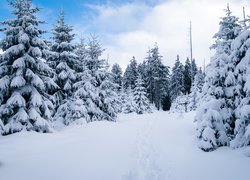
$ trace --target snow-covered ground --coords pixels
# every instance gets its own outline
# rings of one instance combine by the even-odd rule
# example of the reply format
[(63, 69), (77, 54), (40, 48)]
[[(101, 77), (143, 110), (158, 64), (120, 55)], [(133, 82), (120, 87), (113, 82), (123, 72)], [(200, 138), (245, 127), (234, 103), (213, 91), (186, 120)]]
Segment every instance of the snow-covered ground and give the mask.
[(0, 179), (3, 180), (75, 180), (212, 180), (243, 180), (249, 178), (250, 162), (250, 157), (246, 156), (248, 148), (234, 150), (225, 147), (209, 153), (205, 153), (197, 148), (195, 140), (195, 125), (193, 122), (194, 113), (178, 114), (170, 114), (167, 112), (156, 112), (152, 114), (142, 115), (128, 114), (130, 115), (120, 115), (117, 123), (109, 122), (96, 122), (83, 126), (72, 126), (60, 132), (48, 134), (31, 133), (25, 132), (3, 137), (0, 137)]

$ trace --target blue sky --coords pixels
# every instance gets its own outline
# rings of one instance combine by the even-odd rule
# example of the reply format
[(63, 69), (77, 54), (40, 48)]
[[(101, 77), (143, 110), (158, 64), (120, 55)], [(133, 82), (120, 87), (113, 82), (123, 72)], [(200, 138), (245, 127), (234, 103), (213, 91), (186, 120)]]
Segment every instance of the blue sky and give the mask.
[[(33, 0), (34, 4), (43, 9), (38, 15), (40, 19), (48, 22), (42, 28), (50, 31), (57, 18), (59, 12), (63, 9), (65, 13), (66, 23), (74, 27), (74, 33), (80, 36), (88, 37), (90, 33), (98, 35), (105, 49), (104, 58), (109, 57), (110, 64), (118, 62), (124, 69), (134, 55), (138, 62), (142, 62), (146, 55), (148, 48), (153, 46), (157, 41), (164, 64), (171, 66), (174, 64), (177, 54), (179, 54), (183, 63), (189, 55), (189, 46), (188, 35), (189, 21), (192, 20), (193, 30), (193, 54), (199, 66), (203, 65), (204, 60), (208, 63), (214, 52), (210, 51), (209, 47), (214, 43), (213, 36), (218, 30), (219, 26), (220, 17), (224, 16), (223, 8), (224, 10), (229, 2), (230, 7), (234, 14), (242, 19), (242, 7), (246, 6), (246, 14), (250, 14), (250, 0)], [(10, 9), (5, 0), (1, 0), (0, 9), (0, 21), (10, 18)], [(48, 33), (46, 37), (51, 36)]]
[[(86, 30), (87, 32), (98, 31), (97, 29), (93, 29), (88, 26), (88, 23), (93, 20), (93, 19), (97, 14), (98, 13), (94, 7), (95, 6), (116, 7), (121, 6), (125, 4), (130, 4), (135, 3), (139, 5), (142, 4), (146, 4), (150, 6), (153, 6), (161, 1), (162, 0), (33, 0), (34, 4), (42, 9), (39, 15), (41, 19), (46, 21), (50, 27), (53, 23), (55, 23), (58, 13), (63, 9), (64, 10), (66, 15), (65, 17), (68, 22), (73, 25), (80, 21), (84, 21), (86, 24)], [(7, 3), (7, 0), (1, 0), (0, 11), (0, 20), (6, 19), (11, 17), (10, 10), (10, 8)]]

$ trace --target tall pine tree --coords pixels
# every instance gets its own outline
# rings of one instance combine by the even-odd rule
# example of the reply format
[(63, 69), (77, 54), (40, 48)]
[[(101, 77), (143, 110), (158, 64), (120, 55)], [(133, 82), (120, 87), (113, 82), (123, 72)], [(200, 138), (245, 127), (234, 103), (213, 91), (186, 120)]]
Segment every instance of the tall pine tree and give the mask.
[(189, 99), (189, 102), (188, 109), (192, 111), (197, 109), (198, 106), (200, 101), (202, 92), (202, 88), (204, 84), (204, 76), (205, 76), (201, 69), (201, 67), (196, 74), (194, 78), (194, 80), (192, 84), (191, 91)]
[(118, 85), (118, 90), (120, 91), (122, 87), (122, 70), (120, 66), (118, 65), (120, 64), (115, 63), (112, 67), (111, 71), (113, 75), (113, 82)]
[(59, 16), (56, 24), (53, 30), (53, 38), (54, 42), (52, 44), (51, 49), (52, 53), (48, 61), (50, 65), (54, 70), (55, 68), (56, 75), (54, 78), (56, 83), (59, 85), (60, 89), (55, 93), (55, 97), (57, 102), (57, 107), (62, 104), (64, 103), (72, 96), (73, 92), (73, 85), (76, 79), (76, 74), (75, 70), (76, 70), (78, 64), (76, 55), (74, 52), (74, 44), (73, 46), (72, 41), (74, 38), (74, 34), (71, 34), (73, 30), (71, 26), (67, 25), (65, 22), (64, 12), (61, 12)]
[[(230, 140), (230, 136), (233, 131), (234, 122), (234, 118), (233, 114), (234, 108), (232, 103), (234, 98), (233, 90), (230, 87), (231, 82), (233, 82), (234, 77), (230, 76), (231, 72), (230, 67), (232, 67), (229, 62), (229, 57), (231, 53), (231, 44), (233, 40), (237, 37), (241, 29), (237, 17), (233, 16), (228, 6), (225, 11), (227, 15), (221, 19), (219, 32), (215, 34), (216, 42), (212, 47), (217, 51), (211, 60), (210, 66), (208, 66), (206, 75), (205, 79), (205, 83), (203, 87), (203, 105), (199, 109), (196, 118), (198, 122), (197, 125), (198, 138), (199, 142), (199, 147), (205, 151), (213, 150), (220, 146), (228, 145)], [(226, 81), (227, 76), (233, 77), (230, 83)]]
[(192, 75), (193, 71), (192, 66), (188, 57), (187, 59), (184, 66), (184, 73), (183, 71), (184, 75), (184, 94), (189, 94), (191, 89), (192, 81)]
[(135, 108), (136, 113), (139, 114), (143, 114), (147, 112), (151, 112), (150, 104), (148, 99), (146, 95), (146, 90), (144, 86), (144, 83), (141, 77), (139, 75), (136, 81), (136, 87), (134, 89), (134, 101), (136, 105)]
[(0, 66), (0, 119), (2, 120), (4, 127), (3, 133), (6, 134), (17, 132), (23, 130), (32, 130), (42, 132), (48, 132), (52, 130), (49, 123), (51, 119), (51, 112), (53, 109), (52, 97), (47, 93), (50, 88), (55, 88), (56, 85), (50, 77), (53, 72), (46, 63), (45, 59), (47, 56), (47, 46), (44, 39), (41, 38), (43, 31), (37, 27), (42, 23), (36, 18), (36, 13), (39, 12), (39, 8), (33, 7), (31, 0), (19, 0), (8, 3), (15, 9), (11, 12), (16, 18), (2, 22), (5, 27), (1, 30), (4, 32), (5, 36), (1, 42), (1, 47), (4, 52)]
[(225, 83), (231, 91), (229, 94), (235, 98), (230, 98), (233, 100), (232, 105), (235, 109), (234, 118), (235, 116), (235, 121), (230, 121), (233, 123), (234, 127), (233, 135), (233, 139), (230, 143), (231, 147), (240, 147), (250, 145), (250, 57), (250, 47), (249, 43), (250, 39), (250, 31), (248, 26), (243, 30), (237, 38), (233, 41), (232, 46), (232, 53), (230, 57), (230, 66), (228, 66), (229, 72), (226, 78)]
[(94, 114), (93, 118), (95, 119), (91, 118), (91, 121), (98, 120), (104, 120), (115, 121), (118, 111), (119, 113), (120, 107), (119, 109), (120, 103), (119, 98), (117, 93), (116, 90), (119, 86), (112, 82), (112, 73), (108, 71), (108, 67), (106, 61), (105, 63), (105, 59), (102, 59), (101, 56), (104, 50), (101, 45), (97, 37), (93, 35), (89, 41), (87, 48), (87, 57), (85, 61), (86, 65), (86, 66), (90, 71), (91, 76), (94, 78), (91, 82), (94, 88), (93, 90), (97, 93), (97, 94), (96, 98), (92, 92), (93, 101), (98, 108), (96, 109), (91, 109), (91, 114), (95, 113)]
[(179, 96), (183, 94), (184, 92), (184, 76), (183, 72), (184, 68), (180, 60), (178, 55), (177, 58), (173, 68), (172, 69), (172, 73), (170, 79), (170, 97), (172, 102)]
[(146, 80), (147, 90), (150, 101), (150, 102), (154, 104), (158, 110), (162, 108), (162, 104), (164, 99), (168, 94), (169, 76), (169, 67), (165, 66), (162, 62), (162, 56), (160, 55), (158, 46), (155, 44), (154, 48), (150, 49), (148, 53), (148, 57), (146, 59), (147, 64), (146, 71)]
[(135, 58), (136, 57), (133, 57), (126, 69), (124, 73), (123, 82), (123, 86), (126, 90), (127, 89), (129, 88), (134, 89), (136, 81), (138, 75), (137, 66), (137, 62)]

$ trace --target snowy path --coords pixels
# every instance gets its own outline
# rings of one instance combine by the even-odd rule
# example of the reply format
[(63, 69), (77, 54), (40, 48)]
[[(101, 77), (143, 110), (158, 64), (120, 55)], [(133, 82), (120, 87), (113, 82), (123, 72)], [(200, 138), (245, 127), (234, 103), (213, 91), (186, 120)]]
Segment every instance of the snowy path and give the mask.
[(243, 156), (246, 149), (236, 150), (232, 150), (228, 148), (221, 148), (215, 152), (205, 153), (199, 150), (195, 144), (195, 126), (193, 122), (194, 113), (182, 114), (169, 114), (166, 112), (158, 112), (148, 115), (124, 115), (120, 116), (117, 123), (107, 122), (97, 122), (82, 126), (70, 127), (61, 132), (49, 134), (27, 133), (24, 132), (5, 137), (0, 137), (0, 180), (12, 180), (16, 179), (29, 180), (54, 180), (58, 179), (63, 180), (170, 180), (232, 180), (236, 179), (243, 180), (249, 178), (250, 161), (249, 157)]

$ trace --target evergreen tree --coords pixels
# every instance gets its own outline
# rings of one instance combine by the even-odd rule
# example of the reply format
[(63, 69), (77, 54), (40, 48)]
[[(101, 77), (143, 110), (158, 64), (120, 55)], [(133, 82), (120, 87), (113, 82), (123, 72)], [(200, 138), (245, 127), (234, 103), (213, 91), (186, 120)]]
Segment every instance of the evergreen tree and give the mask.
[(184, 70), (183, 74), (184, 72), (184, 94), (190, 94), (191, 87), (192, 81), (192, 76), (193, 70), (189, 59), (188, 57), (185, 63)]
[(101, 79), (101, 83), (99, 89), (100, 103), (101, 101), (100, 108), (103, 112), (102, 119), (105, 120), (111, 121), (115, 121), (117, 114), (120, 110), (121, 103), (120, 103), (118, 95), (116, 89), (117, 89), (117, 85), (112, 82), (112, 75), (111, 73), (106, 71), (102, 71)]
[(163, 98), (167, 96), (168, 92), (169, 78), (169, 67), (163, 65), (162, 60), (162, 56), (160, 55), (158, 46), (155, 43), (155, 47), (149, 50), (147, 60), (147, 68), (146, 66), (147, 74), (146, 82), (147, 84), (147, 89), (149, 97), (151, 103), (154, 103), (156, 107), (158, 110), (162, 108)]
[(240, 147), (250, 145), (250, 58), (249, 60), (250, 52), (250, 47), (249, 43), (250, 39), (250, 32), (249, 28), (245, 28), (236, 39), (232, 42), (232, 48), (233, 52), (230, 57), (230, 66), (228, 66), (229, 71), (226, 78), (225, 83), (229, 90), (232, 90), (226, 93), (234, 97), (232, 104), (235, 109), (234, 118), (235, 116), (234, 126), (233, 139), (230, 144), (233, 147)]
[(66, 102), (73, 94), (73, 84), (75, 83), (76, 79), (76, 73), (75, 71), (77, 68), (78, 63), (76, 54), (74, 52), (74, 48), (76, 48), (72, 45), (72, 41), (74, 38), (74, 34), (71, 34), (72, 30), (73, 30), (71, 26), (69, 26), (65, 23), (64, 12), (61, 12), (58, 18), (57, 23), (54, 28), (53, 31), (53, 38), (54, 42), (52, 43), (51, 50), (53, 52), (49, 58), (48, 62), (53, 69), (55, 69), (56, 75), (54, 78), (56, 83), (58, 84), (60, 88), (55, 94), (55, 96), (57, 103), (56, 102), (57, 107), (62, 104)]
[(133, 92), (130, 87), (125, 90), (123, 90), (121, 101), (122, 103), (122, 112), (126, 114), (131, 113), (136, 111), (136, 104), (135, 104)]
[(85, 42), (85, 39), (81, 37), (80, 40), (79, 44), (77, 44), (75, 49), (74, 52), (77, 56), (78, 61), (78, 65), (76, 66), (77, 72), (81, 72), (84, 70), (82, 69), (87, 69), (86, 66), (86, 60), (88, 55), (87, 50), (87, 46)]
[(97, 77), (98, 75), (99, 70), (105, 68), (106, 64), (105, 59), (102, 59), (100, 58), (104, 50), (101, 45), (99, 41), (97, 36), (93, 35), (89, 38), (89, 39), (86, 50), (87, 50), (87, 57), (85, 61), (85, 64), (90, 71), (93, 76)]
[(77, 45), (76, 54), (78, 58), (78, 62), (79, 62), (77, 70), (76, 82), (73, 86), (75, 91), (73, 96), (74, 102), (75, 100), (78, 105), (79, 109), (83, 109), (80, 115), (83, 120), (84, 118), (87, 122), (99, 120), (102, 113), (102, 112), (98, 106), (100, 103), (100, 99), (98, 94), (98, 90), (96, 86), (97, 82), (90, 69), (88, 69), (86, 64), (87, 62), (88, 55), (87, 48), (88, 48), (83, 39), (81, 39), (79, 45)]
[[(197, 126), (198, 137), (199, 143), (199, 147), (205, 151), (213, 150), (219, 146), (229, 145), (230, 135), (232, 133), (234, 122), (233, 112), (234, 108), (232, 102), (234, 97), (233, 92), (231, 87), (230, 89), (231, 84), (234, 80), (234, 77), (230, 75), (232, 66), (229, 62), (229, 57), (231, 53), (231, 44), (233, 40), (237, 37), (241, 29), (238, 23), (238, 18), (232, 15), (232, 14), (228, 7), (225, 11), (227, 15), (221, 19), (219, 32), (215, 34), (216, 42), (212, 47), (217, 51), (211, 61), (210, 65), (208, 66), (206, 75), (205, 79), (205, 83), (203, 87), (203, 105), (199, 109), (197, 113), (196, 120), (198, 121)], [(232, 78), (230, 84), (226, 79), (228, 75)]]
[(144, 61), (138, 65), (138, 76), (141, 76), (142, 79), (145, 83), (146, 85), (147, 75), (147, 63), (144, 59)]
[(111, 71), (113, 74), (113, 82), (118, 85), (118, 89), (120, 92), (122, 85), (122, 70), (120, 66), (118, 65), (120, 64), (115, 63), (112, 67)]
[(199, 102), (201, 98), (202, 88), (204, 84), (204, 74), (201, 69), (201, 67), (196, 74), (194, 80), (192, 84), (190, 96), (189, 102), (188, 109), (192, 111), (197, 109)]
[(136, 80), (138, 75), (137, 66), (137, 62), (135, 58), (136, 57), (133, 57), (126, 69), (124, 73), (123, 82), (123, 87), (126, 89), (130, 87), (130, 88), (134, 89)]
[(172, 72), (170, 80), (170, 97), (172, 102), (179, 96), (183, 94), (184, 92), (184, 77), (183, 70), (184, 68), (180, 60), (178, 55), (177, 58), (173, 68), (172, 67)]
[[(107, 70), (108, 68), (106, 62), (105, 64), (105, 60), (100, 58), (104, 50), (99, 42), (97, 37), (94, 36), (93, 35), (89, 41), (87, 49), (87, 57), (85, 61), (86, 66), (90, 72), (91, 77), (94, 77), (93, 81), (90, 81), (90, 84), (93, 88), (93, 92), (89, 92), (92, 94), (91, 96), (92, 101), (95, 103), (96, 107), (95, 109), (90, 109), (91, 111), (91, 117), (95, 117), (90, 119), (92, 120), (90, 121), (101, 120), (108, 120), (113, 121), (115, 120), (120, 108), (119, 107), (120, 103), (118, 95), (116, 91), (117, 87), (117, 85), (112, 82), (112, 74)], [(94, 93), (98, 93), (96, 97)]]
[(4, 51), (1, 62), (0, 67), (0, 118), (2, 121), (1, 126), (4, 125), (4, 129), (3, 134), (14, 133), (23, 130), (32, 130), (42, 132), (48, 132), (52, 130), (49, 123), (51, 119), (51, 113), (54, 107), (52, 102), (53, 98), (47, 93), (49, 89), (56, 88), (56, 85), (50, 77), (53, 72), (46, 63), (45, 59), (48, 55), (47, 46), (44, 39), (41, 38), (42, 31), (37, 28), (42, 22), (37, 19), (36, 14), (39, 10), (39, 8), (33, 7), (31, 0), (17, 0), (9, 3), (15, 10), (11, 12), (15, 17), (14, 19), (5, 21), (2, 23), (5, 27), (1, 30), (5, 33), (5, 36), (1, 42), (1, 47)]
[(195, 76), (198, 71), (198, 68), (195, 60), (194, 58), (191, 62), (191, 79), (192, 83), (193, 83)]
[(100, 116), (101, 117), (103, 112), (101, 110), (99, 106), (100, 106), (100, 100), (98, 88), (96, 87), (95, 86), (96, 81), (94, 77), (91, 76), (88, 69), (86, 69), (82, 71), (84, 72), (78, 74), (79, 76), (79, 81), (77, 81), (74, 85), (75, 90), (76, 88), (76, 92), (74, 93), (74, 97), (76, 100), (80, 99), (83, 101), (82, 106), (83, 104), (82, 110), (86, 109), (87, 113), (88, 114), (82, 114), (82, 118), (85, 118), (87, 122), (95, 121), (100, 120)]
[(146, 90), (144, 86), (144, 84), (140, 76), (139, 75), (136, 81), (136, 86), (134, 90), (134, 101), (136, 105), (135, 110), (137, 114), (143, 114), (147, 112), (151, 112), (150, 105), (149, 101), (146, 95)]

